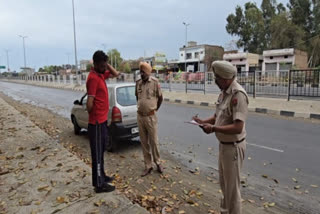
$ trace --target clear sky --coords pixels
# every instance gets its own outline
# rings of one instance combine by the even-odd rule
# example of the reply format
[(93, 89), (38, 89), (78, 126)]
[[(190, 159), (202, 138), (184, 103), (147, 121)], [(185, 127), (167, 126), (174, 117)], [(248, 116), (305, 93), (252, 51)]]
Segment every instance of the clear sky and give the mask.
[[(117, 48), (124, 59), (135, 59), (144, 55), (151, 56), (157, 51), (166, 53), (168, 59), (177, 59), (179, 47), (185, 44), (185, 28), (182, 22), (190, 23), (188, 30), (188, 40), (196, 41), (200, 44), (210, 44), (224, 46), (233, 39), (225, 30), (227, 16), (235, 10), (236, 5), (242, 5), (249, 0), (241, 0), (237, 1), (229, 0), (220, 1), (212, 0), (118, 0), (111, 1), (102, 0), (75, 0), (75, 7), (78, 62), (82, 59), (91, 59), (93, 52), (98, 49), (102, 49), (105, 43), (106, 49)], [(70, 64), (74, 64), (73, 22), (72, 15), (72, 0), (0, 0), (0, 65), (7, 65), (5, 49), (9, 50), (10, 69), (19, 71), (24, 64), (22, 40), (18, 35), (27, 35), (26, 44), (27, 66), (37, 69), (45, 65), (59, 65), (68, 63), (68, 54)], [(261, 0), (255, 0), (257, 4), (260, 8)]]

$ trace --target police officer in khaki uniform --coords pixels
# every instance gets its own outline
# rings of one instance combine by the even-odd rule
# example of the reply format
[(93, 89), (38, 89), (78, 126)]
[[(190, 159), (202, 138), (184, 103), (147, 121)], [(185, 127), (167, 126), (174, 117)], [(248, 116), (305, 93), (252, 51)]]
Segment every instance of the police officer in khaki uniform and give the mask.
[(217, 101), (215, 114), (210, 118), (203, 120), (195, 116), (193, 119), (202, 125), (200, 126), (205, 133), (209, 134), (214, 132), (220, 143), (219, 146), (219, 176), (220, 184), (223, 195), (221, 202), (221, 213), (226, 214), (241, 214), (240, 174), (240, 170), (243, 164), (246, 148), (246, 136), (245, 123), (248, 112), (248, 96), (245, 90), (237, 83), (236, 78), (237, 69), (232, 64), (226, 61), (216, 61), (211, 64), (215, 75), (215, 82), (222, 91)]
[(158, 172), (162, 173), (163, 169), (160, 162), (160, 157), (158, 147), (158, 137), (157, 133), (158, 129), (158, 121), (156, 113), (160, 107), (163, 100), (163, 98), (161, 90), (160, 85), (157, 79), (151, 76), (152, 68), (148, 63), (142, 62), (139, 64), (141, 79), (136, 82), (136, 89), (137, 107), (138, 109), (137, 114), (137, 118), (142, 149), (144, 158), (145, 169), (141, 176), (145, 176), (149, 174), (153, 170), (152, 163), (152, 156), (153, 158), (153, 162), (156, 164)]

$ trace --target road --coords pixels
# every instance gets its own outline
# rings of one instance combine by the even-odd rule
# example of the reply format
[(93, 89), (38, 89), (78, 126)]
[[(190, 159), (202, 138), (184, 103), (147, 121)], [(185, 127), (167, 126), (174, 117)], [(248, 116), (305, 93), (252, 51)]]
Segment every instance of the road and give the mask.
[[(312, 213), (315, 208), (320, 206), (320, 174), (318, 157), (320, 153), (319, 137), (320, 123), (313, 123), (307, 120), (288, 119), (257, 114), (250, 114), (247, 123), (248, 141), (246, 158), (243, 171), (244, 186), (243, 193), (250, 196), (262, 197), (286, 206), (293, 204), (293, 206), (303, 207), (304, 212)], [(179, 161), (191, 167), (198, 167), (208, 173), (217, 173), (218, 143), (214, 135), (205, 135), (198, 127), (183, 123), (196, 113), (201, 117), (206, 117), (212, 114), (214, 110), (207, 108), (194, 107), (165, 103), (160, 110), (158, 115), (159, 121), (159, 137), (162, 150), (168, 151)], [(69, 90), (52, 89), (4, 82), (0, 82), (0, 90), (5, 94), (17, 100), (38, 106), (47, 108), (64, 117), (69, 118), (74, 99), (79, 99), (83, 93)]]

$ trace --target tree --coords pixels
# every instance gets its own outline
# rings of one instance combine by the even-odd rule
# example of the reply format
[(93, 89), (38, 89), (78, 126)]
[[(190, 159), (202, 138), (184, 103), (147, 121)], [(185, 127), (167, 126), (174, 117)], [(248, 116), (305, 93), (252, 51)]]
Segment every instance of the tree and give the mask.
[(270, 40), (271, 36), (270, 27), (272, 18), (276, 15), (276, 9), (275, 4), (276, 6), (276, 1), (274, 0), (263, 0), (261, 5), (261, 9), (264, 21), (265, 30), (265, 34), (268, 45), (270, 44)]
[(261, 53), (265, 49), (295, 48), (303, 50), (308, 52), (309, 62), (310, 66), (320, 66), (320, 50), (319, 46), (320, 40), (320, 0), (290, 0), (286, 7), (281, 3), (277, 4), (276, 0), (262, 0), (261, 9), (257, 8), (255, 4), (250, 2), (246, 3), (243, 10), (238, 4), (235, 9), (235, 13), (228, 15), (226, 29), (228, 33), (239, 37), (237, 44), (238, 48), (242, 48), (246, 51), (257, 53)]
[(304, 30), (300, 27), (296, 25), (290, 20), (288, 18), (288, 14), (284, 13), (281, 13), (272, 19), (270, 28), (271, 38), (270, 48), (273, 49), (278, 49), (294, 47), (303, 50), (305, 50), (305, 45), (303, 41), (304, 36)]
[(131, 68), (129, 64), (129, 63), (126, 62), (124, 65), (124, 67), (123, 71), (126, 73), (130, 73), (131, 72)]
[(89, 63), (91, 64), (87, 64), (86, 67), (86, 71), (89, 72), (93, 66), (93, 64)]
[(263, 13), (257, 7), (254, 3), (249, 2), (245, 4), (245, 8), (244, 13), (240, 6), (237, 6), (235, 14), (230, 14), (227, 18), (228, 23), (226, 27), (227, 32), (232, 35), (236, 35), (240, 37), (237, 43), (237, 47), (243, 47), (245, 51), (261, 53), (265, 48), (267, 44), (265, 33), (265, 26), (263, 17)]
[(60, 70), (64, 68), (61, 66), (51, 65), (49, 66), (44, 66), (43, 68), (39, 68), (39, 70), (37, 71), (41, 72), (45, 72), (49, 74), (55, 74)]
[(286, 12), (286, 7), (281, 3), (277, 5), (277, 14), (280, 14)]
[(116, 49), (112, 49), (108, 51), (107, 54), (109, 58), (109, 62), (107, 63), (111, 64), (112, 62), (112, 66), (114, 66), (116, 70), (119, 70), (121, 64), (123, 60), (121, 57), (120, 52)]
[(306, 41), (311, 37), (313, 21), (312, 17), (311, 4), (310, 0), (289, 0), (289, 2), (287, 6), (289, 9), (292, 22), (296, 25), (302, 27), (305, 32), (305, 36), (304, 40)]
[(313, 29), (314, 35), (313, 36), (319, 35), (320, 33), (320, 0), (315, 0), (311, 1), (313, 2), (313, 13), (312, 11), (313, 17), (313, 21), (314, 21), (313, 25)]

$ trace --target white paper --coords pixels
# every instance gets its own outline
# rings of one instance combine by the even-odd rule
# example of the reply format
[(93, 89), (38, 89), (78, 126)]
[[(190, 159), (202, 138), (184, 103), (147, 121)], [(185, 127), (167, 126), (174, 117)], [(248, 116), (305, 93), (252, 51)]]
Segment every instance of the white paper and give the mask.
[(199, 126), (203, 126), (202, 125), (198, 123), (194, 120), (189, 121), (185, 122), (186, 123)]

